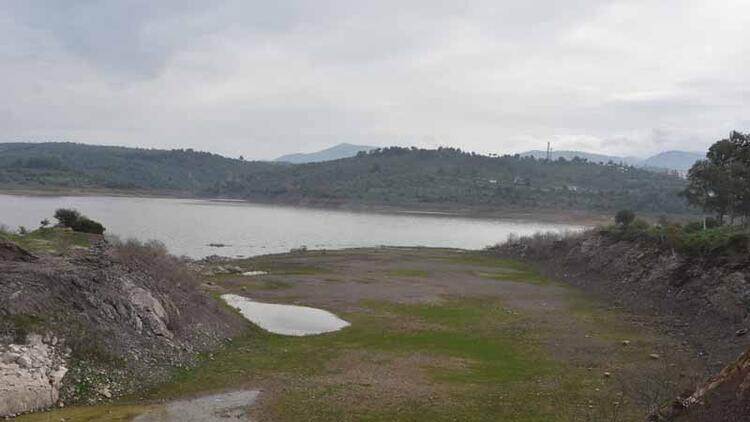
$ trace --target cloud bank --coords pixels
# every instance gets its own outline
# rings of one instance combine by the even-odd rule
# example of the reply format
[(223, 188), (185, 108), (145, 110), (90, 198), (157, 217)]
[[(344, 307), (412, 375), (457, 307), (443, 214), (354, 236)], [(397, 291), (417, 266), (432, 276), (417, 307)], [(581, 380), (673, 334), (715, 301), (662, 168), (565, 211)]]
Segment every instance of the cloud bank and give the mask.
[(744, 0), (709, 1), (705, 0), (616, 1), (588, 0), (516, 2), (503, 0), (449, 1), (428, 0), (360, 2), (325, 0), (267, 1), (87, 0), (10, 0), (0, 3), (0, 141), (62, 140), (161, 148), (191, 148), (265, 160), (289, 152), (316, 150), (340, 142), (380, 145), (454, 146), (478, 152), (508, 153), (545, 147), (548, 140), (557, 149), (580, 149), (613, 154), (643, 155), (667, 149), (702, 150), (732, 129), (750, 131), (750, 44), (746, 41), (750, 24), (750, 3)]

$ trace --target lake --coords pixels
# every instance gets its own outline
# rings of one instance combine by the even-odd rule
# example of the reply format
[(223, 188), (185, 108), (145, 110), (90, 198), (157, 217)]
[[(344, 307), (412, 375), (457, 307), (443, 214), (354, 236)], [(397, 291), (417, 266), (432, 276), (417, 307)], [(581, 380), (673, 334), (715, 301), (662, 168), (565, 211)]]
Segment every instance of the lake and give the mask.
[[(477, 249), (503, 241), (512, 233), (521, 235), (544, 231), (576, 230), (580, 226), (513, 220), (477, 219), (421, 214), (393, 214), (354, 212), (286, 206), (253, 204), (244, 202), (187, 199), (92, 196), (32, 196), (0, 195), (0, 223), (13, 229), (19, 226), (35, 229), (44, 218), (54, 221), (52, 216), (56, 208), (74, 208), (93, 219), (102, 222), (107, 229), (107, 234), (143, 240), (160, 240), (174, 254), (199, 258), (213, 254), (244, 257), (283, 252), (303, 246), (313, 249), (333, 249), (381, 246), (423, 246)], [(227, 246), (213, 248), (210, 244), (222, 244)]]

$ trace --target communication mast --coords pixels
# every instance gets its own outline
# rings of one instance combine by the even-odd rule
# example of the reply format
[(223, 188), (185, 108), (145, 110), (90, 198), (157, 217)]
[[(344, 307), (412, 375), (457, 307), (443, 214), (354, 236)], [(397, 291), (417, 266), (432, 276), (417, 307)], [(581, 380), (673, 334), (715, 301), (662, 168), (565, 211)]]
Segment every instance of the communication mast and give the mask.
[(546, 160), (549, 161), (550, 159), (550, 142), (547, 143)]

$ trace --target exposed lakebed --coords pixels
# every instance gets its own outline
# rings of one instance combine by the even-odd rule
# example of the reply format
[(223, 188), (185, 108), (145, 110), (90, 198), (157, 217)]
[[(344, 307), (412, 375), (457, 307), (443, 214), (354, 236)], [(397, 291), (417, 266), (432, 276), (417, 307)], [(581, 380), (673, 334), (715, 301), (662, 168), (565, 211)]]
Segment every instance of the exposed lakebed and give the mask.
[(260, 327), (272, 333), (291, 336), (300, 336), (320, 334), (337, 331), (350, 325), (348, 322), (325, 310), (302, 306), (256, 302), (251, 299), (242, 296), (231, 294), (226, 294), (221, 296), (229, 305), (238, 309), (243, 316)]

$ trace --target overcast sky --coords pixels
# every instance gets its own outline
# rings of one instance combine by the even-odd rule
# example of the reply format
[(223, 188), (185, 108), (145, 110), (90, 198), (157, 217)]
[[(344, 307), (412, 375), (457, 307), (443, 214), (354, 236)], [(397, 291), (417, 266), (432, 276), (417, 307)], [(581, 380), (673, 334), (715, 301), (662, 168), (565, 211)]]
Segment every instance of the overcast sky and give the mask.
[(60, 140), (161, 148), (191, 148), (266, 160), (288, 152), (313, 151), (341, 142), (375, 145), (456, 146), (470, 151), (504, 153), (543, 148), (549, 139), (554, 149), (579, 149), (595, 152), (642, 155), (669, 149), (702, 150), (732, 129), (750, 131), (750, 0), (598, 0), (480, 1), (396, 0), (200, 1), (172, 0), (66, 1), (4, 0), (0, 3), (0, 141)]

